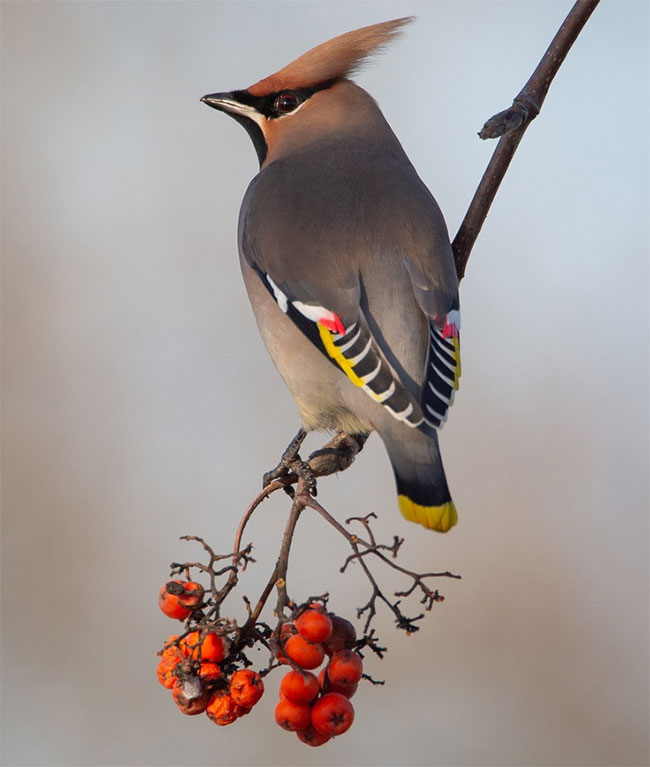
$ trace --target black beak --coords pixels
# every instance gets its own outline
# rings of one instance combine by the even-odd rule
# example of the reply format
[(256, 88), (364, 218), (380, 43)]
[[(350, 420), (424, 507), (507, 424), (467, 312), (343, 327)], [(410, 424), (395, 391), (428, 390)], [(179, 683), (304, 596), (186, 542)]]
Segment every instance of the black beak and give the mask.
[(261, 166), (266, 156), (267, 148), (260, 122), (264, 119), (262, 114), (255, 108), (254, 101), (246, 91), (229, 92), (210, 94), (203, 96), (200, 101), (215, 109), (227, 114), (243, 126), (248, 133), (252, 140)]
[(225, 112), (233, 112), (238, 105), (232, 92), (221, 93), (209, 94), (202, 97), (200, 101), (215, 109)]

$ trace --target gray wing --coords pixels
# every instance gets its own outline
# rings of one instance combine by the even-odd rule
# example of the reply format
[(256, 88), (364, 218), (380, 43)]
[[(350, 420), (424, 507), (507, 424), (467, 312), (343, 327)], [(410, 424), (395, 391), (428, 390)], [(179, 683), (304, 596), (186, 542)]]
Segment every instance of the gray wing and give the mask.
[[(390, 215), (382, 215), (387, 199), (384, 178), (365, 179), (362, 172), (340, 179), (340, 164), (315, 163), (319, 172), (311, 179), (308, 166), (278, 160), (265, 168), (251, 183), (242, 205), (239, 228), (240, 256), (254, 269), (279, 306), (311, 342), (347, 375), (350, 380), (407, 425), (427, 429), (441, 425), (455, 390), (459, 371), (457, 351), (444, 335), (450, 324), (447, 319), (458, 305), (457, 286), (446, 230), (435, 202), (419, 179), (417, 211), (422, 217), (421, 231), (413, 227), (408, 256), (403, 256), (417, 302), (430, 320), (431, 344), (419, 400), (410, 395), (386, 359), (369, 327), (360, 305), (360, 278), (365, 270), (376, 268), (378, 249), (395, 257), (406, 248), (400, 226), (388, 227), (396, 209), (392, 205)], [(432, 240), (434, 236), (447, 243), (451, 267), (439, 257), (440, 245)], [(398, 210), (403, 186), (395, 183), (390, 191)], [(374, 190), (377, 200), (368, 200), (368, 189)], [(404, 188), (413, 195), (413, 179)], [(332, 179), (327, 179), (327, 167), (333, 168)]]

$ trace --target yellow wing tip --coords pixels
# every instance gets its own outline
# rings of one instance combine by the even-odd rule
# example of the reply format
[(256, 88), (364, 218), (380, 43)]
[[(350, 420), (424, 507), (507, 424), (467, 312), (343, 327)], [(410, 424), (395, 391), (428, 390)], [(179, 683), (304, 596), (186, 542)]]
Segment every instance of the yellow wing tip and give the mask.
[(407, 520), (418, 523), (429, 529), (435, 530), (439, 532), (446, 532), (457, 523), (458, 517), (454, 503), (450, 501), (438, 506), (425, 506), (416, 503), (404, 495), (398, 495), (398, 502), (401, 513)]
[(456, 367), (454, 375), (454, 388), (458, 391), (462, 369), (461, 368), (460, 345), (458, 337), (453, 339), (454, 345), (454, 355), (456, 363)]

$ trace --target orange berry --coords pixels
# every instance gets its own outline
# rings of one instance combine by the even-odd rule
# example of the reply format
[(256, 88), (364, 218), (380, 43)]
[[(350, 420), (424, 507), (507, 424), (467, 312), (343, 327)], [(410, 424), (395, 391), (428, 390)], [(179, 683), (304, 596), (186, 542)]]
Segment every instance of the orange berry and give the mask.
[(171, 690), (176, 679), (176, 670), (178, 665), (183, 661), (183, 657), (176, 645), (171, 643), (179, 637), (173, 635), (166, 641), (157, 666), (157, 673), (158, 679), (162, 685)]
[(182, 581), (170, 581), (162, 587), (159, 593), (158, 603), (161, 610), (166, 616), (173, 619), (184, 620), (191, 614), (191, 609), (184, 607), (179, 603), (177, 594), (169, 592), (168, 588), (176, 586), (182, 590)]
[(342, 734), (348, 730), (354, 720), (354, 710), (352, 705), (346, 697), (338, 693), (327, 693), (314, 704), (311, 715), (314, 728), (320, 733), (331, 737)]
[(298, 731), (306, 729), (311, 723), (311, 707), (307, 704), (298, 704), (286, 698), (282, 698), (275, 707), (275, 721), (283, 728), (290, 731)]
[(328, 665), (327, 675), (330, 681), (334, 684), (348, 686), (358, 683), (362, 676), (363, 670), (362, 660), (358, 653), (348, 650), (344, 650), (334, 653)]
[(318, 732), (311, 724), (309, 727), (304, 730), (298, 731), (296, 733), (297, 737), (304, 743), (313, 747), (317, 747), (322, 745), (330, 740), (331, 737)]
[(211, 721), (220, 726), (228, 725), (234, 722), (241, 714), (241, 709), (235, 702), (227, 691), (223, 690), (219, 690), (211, 695), (206, 708), (206, 712)]
[(206, 661), (201, 663), (198, 673), (203, 680), (207, 682), (216, 680), (222, 676), (222, 671), (218, 664), (210, 661)]
[(189, 715), (194, 715), (202, 713), (206, 710), (209, 698), (209, 693), (204, 687), (200, 679), (196, 676), (189, 677), (183, 682), (177, 681), (172, 688), (172, 696), (177, 705), (184, 714)]
[(236, 704), (240, 705), (241, 707), (249, 709), (257, 703), (262, 696), (264, 691), (264, 685), (261, 676), (255, 671), (248, 669), (240, 669), (233, 674), (230, 681), (230, 694)]
[(212, 631), (204, 636), (203, 641), (200, 641), (200, 632), (193, 631), (180, 641), (180, 647), (181, 651), (185, 657), (189, 657), (194, 660), (208, 661), (218, 663), (225, 658), (227, 650), (227, 645), (223, 638)]
[(174, 674), (179, 661), (168, 659), (161, 659), (157, 667), (157, 677), (161, 685), (171, 690), (177, 680), (177, 676)]
[(331, 692), (339, 693), (350, 699), (356, 692), (358, 688), (358, 682), (350, 685), (336, 684), (331, 681), (327, 675), (328, 667), (325, 667), (320, 673), (318, 679), (321, 691), (323, 694)]
[(289, 637), (284, 645), (284, 652), (291, 660), (299, 666), (305, 669), (315, 669), (322, 663), (324, 656), (324, 650), (321, 644), (314, 644), (308, 641), (300, 634), (296, 634)]
[(201, 602), (203, 597), (204, 592), (203, 587), (199, 584), (191, 581), (171, 580), (166, 583), (161, 589), (159, 593), (159, 606), (163, 613), (169, 617), (180, 620), (185, 620)]
[(179, 661), (183, 661), (183, 656), (179, 649), (177, 645), (173, 644), (167, 644), (167, 642), (161, 654), (161, 659), (169, 659), (174, 658)]
[(318, 694), (320, 690), (320, 686), (317, 677), (309, 671), (300, 672), (291, 670), (283, 677), (280, 687), (280, 694), (293, 702), (301, 704), (311, 703)]
[(215, 633), (208, 633), (203, 640), (201, 647), (201, 659), (217, 663), (221, 662), (227, 654), (228, 646), (227, 640)]
[(309, 641), (315, 643), (324, 642), (331, 636), (333, 628), (332, 622), (326, 614), (318, 610), (308, 609), (296, 618), (295, 624), (300, 634)]
[(201, 604), (204, 594), (204, 590), (200, 583), (191, 581), (183, 582), (183, 592), (178, 595), (179, 604), (184, 607), (194, 610)]

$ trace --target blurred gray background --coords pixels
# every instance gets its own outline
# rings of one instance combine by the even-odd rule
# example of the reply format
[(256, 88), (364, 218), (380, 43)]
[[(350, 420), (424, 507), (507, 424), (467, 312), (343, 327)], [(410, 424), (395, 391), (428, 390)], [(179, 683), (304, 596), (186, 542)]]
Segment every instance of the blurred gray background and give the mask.
[[(3, 763), (21, 765), (647, 765), (648, 754), (648, 3), (603, 0), (552, 85), (542, 113), (524, 138), (470, 260), (463, 288), (463, 374), (461, 390), (441, 438), (447, 473), (461, 520), (448, 536), (433, 535), (399, 517), (387, 457), (375, 436), (349, 472), (320, 483), (320, 500), (340, 518), (375, 510), (378, 537), (406, 536), (400, 562), (419, 571), (452, 569), (464, 579), (437, 583), (445, 597), (411, 638), (398, 634), (386, 613), (376, 623), (389, 655), (367, 667), (386, 687), (364, 687), (355, 698), (357, 721), (350, 733), (321, 749), (309, 750), (272, 722), (279, 673), (253, 715), (223, 730), (204, 718), (182, 717), (155, 678), (155, 652), (174, 628), (155, 605), (169, 562), (197, 557), (195, 546), (177, 540), (184, 533), (204, 535), (219, 551), (229, 552), (238, 519), (297, 426), (295, 408), (260, 343), (240, 278), (236, 252), (236, 219), (241, 196), (258, 167), (250, 139), (236, 123), (198, 103), (202, 94), (250, 85), (321, 41), (358, 26), (409, 14), (419, 17), (400, 42), (356, 79), (375, 96), (421, 175), (436, 196), (454, 235), (494, 146), (475, 136), (486, 118), (511, 103), (569, 10), (571, 2), (6, 2), (2, 3), (3, 424), (2, 627)], [(306, 514), (299, 527), (288, 578), (295, 599), (330, 589), (334, 609), (350, 618), (369, 595), (359, 572), (337, 573), (348, 550), (334, 532)], [(242, 616), (241, 592), (255, 599), (273, 566), (288, 505), (279, 497), (265, 503), (248, 530), (258, 556), (232, 601), (232, 614)], [(388, 589), (405, 583), (381, 576)]]

